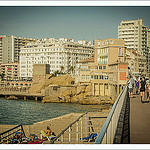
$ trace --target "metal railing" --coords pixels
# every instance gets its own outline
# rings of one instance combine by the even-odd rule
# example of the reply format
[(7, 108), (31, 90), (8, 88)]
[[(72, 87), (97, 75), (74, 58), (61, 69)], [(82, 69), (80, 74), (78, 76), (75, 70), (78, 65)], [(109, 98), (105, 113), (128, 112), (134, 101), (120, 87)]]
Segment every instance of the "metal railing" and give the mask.
[(55, 141), (55, 144), (64, 143), (62, 144), (67, 144), (71, 143), (74, 144), (86, 142), (87, 145), (88, 141), (90, 143), (92, 142), (87, 140), (84, 141), (84, 137), (86, 137), (90, 135), (92, 133), (99, 133), (99, 127), (102, 126), (101, 120), (99, 119), (105, 119), (108, 117), (106, 116), (90, 116), (89, 113), (97, 114), (99, 112), (87, 112), (83, 114), (77, 119), (67, 127), (54, 139), (50, 141), (50, 144), (54, 144)]
[(23, 129), (23, 126), (21, 125), (19, 125), (15, 127), (8, 130), (4, 132), (0, 133), (0, 144), (9, 144), (14, 137), (16, 133), (20, 131), (21, 132), (23, 132), (23, 136), (25, 137), (25, 133)]
[(127, 99), (127, 86), (125, 86), (119, 95), (112, 108), (102, 128), (94, 144), (113, 144), (114, 142), (116, 132), (118, 123), (122, 108), (124, 103)]

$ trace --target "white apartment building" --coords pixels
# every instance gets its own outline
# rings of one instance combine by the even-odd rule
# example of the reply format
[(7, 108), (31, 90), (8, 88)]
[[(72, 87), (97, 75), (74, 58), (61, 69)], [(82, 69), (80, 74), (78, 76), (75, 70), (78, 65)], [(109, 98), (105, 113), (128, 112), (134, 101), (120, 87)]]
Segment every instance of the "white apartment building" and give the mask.
[(75, 69), (77, 63), (82, 60), (88, 59), (90, 56), (90, 55), (94, 53), (94, 47), (91, 43), (84, 40), (82, 41), (74, 42), (74, 39), (62, 38), (57, 39), (55, 38), (43, 38), (45, 39), (41, 39), (36, 42), (32, 43), (29, 43), (25, 46), (21, 48), (20, 57), (20, 77), (23, 78), (32, 78), (33, 76), (33, 64), (49, 64), (50, 66), (50, 73), (53, 73), (58, 70), (60, 71), (62, 68), (63, 65), (63, 72), (68, 72), (71, 66)]

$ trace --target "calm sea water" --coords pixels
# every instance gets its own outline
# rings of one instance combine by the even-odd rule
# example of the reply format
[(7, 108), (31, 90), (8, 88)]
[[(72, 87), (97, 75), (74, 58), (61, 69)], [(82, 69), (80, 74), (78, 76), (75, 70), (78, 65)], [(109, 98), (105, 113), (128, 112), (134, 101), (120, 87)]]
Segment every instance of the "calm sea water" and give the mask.
[(45, 103), (37, 102), (33, 100), (26, 100), (28, 101), (20, 100), (7, 100), (4, 98), (0, 98), (0, 124), (19, 125), (19, 124), (28, 125), (41, 121), (53, 118), (67, 114), (72, 113), (83, 113), (89, 111), (100, 111), (102, 108), (107, 107), (107, 108), (110, 106), (91, 105), (87, 105), (60, 103)]

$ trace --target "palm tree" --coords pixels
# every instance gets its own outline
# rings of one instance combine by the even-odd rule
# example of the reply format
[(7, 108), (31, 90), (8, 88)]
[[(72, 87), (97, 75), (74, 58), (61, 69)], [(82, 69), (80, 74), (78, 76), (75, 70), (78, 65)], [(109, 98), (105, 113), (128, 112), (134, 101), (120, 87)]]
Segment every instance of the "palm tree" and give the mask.
[(70, 66), (69, 71), (70, 73), (70, 70), (72, 75), (74, 71), (74, 68), (75, 67), (71, 66)]
[(61, 73), (64, 69), (64, 66), (60, 66), (61, 70)]
[(1, 75), (0, 73), (1, 79), (2, 82), (4, 79), (5, 74), (3, 72)]

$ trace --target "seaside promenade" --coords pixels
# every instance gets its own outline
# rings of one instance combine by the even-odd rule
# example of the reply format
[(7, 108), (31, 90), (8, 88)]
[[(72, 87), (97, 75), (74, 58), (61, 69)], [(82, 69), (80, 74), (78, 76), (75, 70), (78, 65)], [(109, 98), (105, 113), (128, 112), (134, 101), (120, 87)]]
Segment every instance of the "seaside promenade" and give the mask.
[[(144, 103), (141, 102), (140, 95), (134, 95), (134, 98), (130, 98), (130, 144), (150, 144), (150, 112), (150, 102), (144, 101)], [(146, 98), (146, 92), (145, 94), (145, 100)]]

